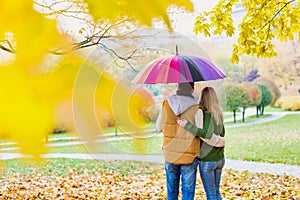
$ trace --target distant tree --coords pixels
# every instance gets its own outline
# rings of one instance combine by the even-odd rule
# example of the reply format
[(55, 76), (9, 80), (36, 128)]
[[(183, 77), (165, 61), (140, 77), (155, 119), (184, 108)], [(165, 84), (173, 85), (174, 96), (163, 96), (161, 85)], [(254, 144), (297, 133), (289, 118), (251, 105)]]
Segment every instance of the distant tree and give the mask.
[(259, 84), (261, 84), (267, 86), (269, 91), (270, 91), (272, 96), (272, 100), (270, 104), (273, 105), (276, 101), (276, 100), (280, 98), (281, 94), (281, 93), (278, 87), (275, 83), (274, 80), (270, 79), (271, 78), (263, 77), (261, 76), (254, 80), (254, 83)]
[(154, 96), (158, 96), (162, 94), (162, 86), (160, 85), (150, 84), (146, 84), (144, 87), (150, 90)]
[(278, 41), (276, 43), (276, 49), (278, 53), (278, 56), (272, 58), (259, 60), (259, 63), (257, 63), (258, 68), (262, 76), (270, 78), (278, 85), (282, 86), (286, 89), (292, 84), (297, 83), (299, 79), (300, 75), (300, 43), (298, 39), (293, 41), (282, 42)]
[(230, 83), (226, 83), (228, 84), (225, 84), (226, 105), (227, 109), (231, 109), (229, 110), (233, 111), (234, 123), (236, 123), (236, 112), (239, 108), (239, 89), (238, 84)]
[(203, 88), (208, 86), (206, 82), (197, 82), (199, 83), (195, 83), (194, 93), (198, 98), (201, 94), (201, 92)]
[(251, 82), (260, 76), (258, 73), (258, 69), (255, 69), (253, 70), (249, 73), (245, 79), (245, 81)]
[(260, 111), (260, 115), (263, 115), (264, 114), (264, 110), (265, 106), (269, 105), (272, 101), (272, 95), (270, 91), (266, 85), (258, 84), (258, 87), (261, 89), (262, 95), (261, 103), (257, 106), (257, 111)]
[[(249, 91), (251, 98), (251, 106), (253, 106), (258, 107), (256, 106), (260, 105), (262, 97), (262, 93), (260, 88), (255, 84), (249, 83), (250, 82), (245, 82), (243, 83), (242, 83)], [(257, 110), (256, 115), (256, 117), (259, 117), (259, 114)]]
[(252, 99), (249, 89), (242, 84), (240, 84), (241, 88), (241, 92), (240, 96), (241, 100), (241, 105), (239, 105), (243, 108), (242, 113), (242, 120), (244, 123), (245, 119), (245, 112), (248, 107), (251, 106), (252, 100)]
[[(228, 61), (228, 57), (231, 55), (227, 55), (218, 48), (216, 51), (216, 46), (214, 46), (215, 48), (209, 49), (208, 52), (213, 55), (214, 59), (219, 66), (222, 66), (222, 69), (226, 72), (227, 76), (226, 80), (232, 82), (240, 82), (244, 81), (244, 77), (247, 75), (243, 72), (245, 71), (243, 67), (243, 66), (236, 64), (231, 63)], [(222, 52), (217, 52), (220, 51)]]
[(225, 85), (226, 105), (227, 108), (233, 111), (234, 121), (235, 124), (236, 122), (236, 112), (239, 108), (243, 108), (243, 122), (244, 120), (244, 116), (246, 108), (251, 104), (251, 97), (249, 92), (247, 88), (238, 83), (226, 83)]

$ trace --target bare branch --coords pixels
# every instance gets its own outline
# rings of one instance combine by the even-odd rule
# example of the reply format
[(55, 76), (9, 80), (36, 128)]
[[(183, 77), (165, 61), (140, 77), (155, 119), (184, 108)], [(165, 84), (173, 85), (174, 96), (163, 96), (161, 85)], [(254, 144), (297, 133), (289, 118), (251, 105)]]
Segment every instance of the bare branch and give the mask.
[(136, 51), (138, 51), (137, 49), (133, 50), (133, 51), (129, 56), (125, 57), (120, 56), (118, 53), (113, 50), (114, 49), (109, 48), (103, 44), (100, 44), (101, 48), (102, 46), (104, 50), (110, 53), (111, 53), (119, 59), (124, 60), (131, 68), (134, 72), (138, 72), (138, 70), (137, 70), (133, 67), (129, 61), (132, 58)]
[(88, 17), (87, 19), (88, 14), (88, 10), (86, 5), (84, 2), (72, 1), (60, 0), (62, 1), (56, 1), (51, 4), (47, 5), (47, 3), (40, 3), (36, 1), (34, 3), (35, 6), (40, 9), (40, 12), (45, 16), (53, 17), (62, 16), (69, 18), (72, 18), (80, 20), (89, 23), (90, 18)]
[(7, 52), (11, 53), (15, 53), (15, 51), (7, 48), (2, 45), (0, 45), (0, 49), (1, 49)]
[[(48, 53), (56, 55), (66, 55), (77, 50), (86, 48), (94, 46), (97, 46), (103, 49), (115, 58), (125, 61), (136, 73), (137, 71), (129, 61), (133, 58), (138, 50), (133, 50), (129, 55), (123, 56), (121, 55), (113, 49), (108, 47), (104, 43), (103, 39), (111, 39), (112, 42), (121, 43), (121, 41), (126, 40), (129, 38), (135, 38), (142, 37), (132, 34), (137, 29), (133, 28), (135, 24), (129, 23), (130, 18), (124, 18), (117, 21), (113, 23), (107, 20), (102, 20), (97, 22), (93, 21), (92, 17), (88, 13), (87, 6), (83, 0), (57, 0), (53, 1), (39, 0), (34, 0), (34, 5), (36, 10), (41, 13), (47, 17), (56, 17), (60, 16), (69, 17), (80, 20), (84, 23), (84, 27), (87, 36), (81, 41), (72, 43), (66, 47), (49, 49)], [(4, 41), (0, 41), (0, 49), (7, 52), (11, 53), (16, 54), (16, 51), (13, 47), (9, 41)], [(124, 25), (131, 27), (126, 29)]]
[[(16, 52), (16, 50), (12, 47), (11, 43), (7, 40), (1, 40), (0, 43), (0, 49), (1, 49), (7, 52), (15, 54)], [(8, 47), (4, 46), (5, 44), (9, 46)]]

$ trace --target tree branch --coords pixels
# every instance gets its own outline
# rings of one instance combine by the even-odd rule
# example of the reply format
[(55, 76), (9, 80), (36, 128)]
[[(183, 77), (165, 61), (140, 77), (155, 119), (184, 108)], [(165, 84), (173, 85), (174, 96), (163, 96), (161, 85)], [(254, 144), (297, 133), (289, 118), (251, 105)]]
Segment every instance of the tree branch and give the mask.
[(264, 28), (274, 20), (281, 12), (285, 7), (295, 1), (296, 0), (292, 0), (286, 3), (282, 3), (284, 4), (273, 16), (269, 21), (264, 24), (266, 25), (264, 25), (259, 29), (262, 30)]
[(7, 52), (15, 54), (15, 51), (5, 47), (2, 45), (0, 45), (0, 49), (1, 49)]
[[(16, 52), (16, 50), (12, 47), (11, 43), (7, 40), (1, 40), (0, 43), (0, 49), (1, 49), (7, 52), (15, 54)], [(6, 46), (2, 45), (3, 43), (8, 45), (10, 47), (4, 47)]]
[(133, 67), (129, 61), (138, 50), (138, 49), (133, 50), (131, 54), (129, 56), (125, 57), (120, 56), (118, 53), (113, 50), (114, 49), (109, 48), (103, 44), (100, 44), (101, 48), (102, 46), (104, 50), (110, 53), (111, 53), (119, 59), (124, 60), (131, 68), (134, 72), (138, 72), (138, 70), (137, 70)]
[[(80, 49), (86, 48), (94, 46), (98, 46), (103, 49), (115, 58), (125, 61), (136, 73), (137, 71), (129, 61), (129, 60), (133, 58), (135, 54), (138, 50), (136, 49), (131, 53), (127, 56), (123, 56), (111, 48), (108, 47), (104, 44), (103, 39), (112, 39), (112, 41), (117, 43), (121, 41), (121, 40), (125, 40), (131, 37), (143, 37), (138, 35), (131, 35), (136, 29), (129, 28), (124, 30), (124, 24), (129, 26), (134, 25), (130, 23), (126, 24), (131, 19), (127, 18), (121, 19), (114, 23), (110, 23), (109, 21), (105, 20), (98, 22), (93, 21), (92, 17), (88, 13), (87, 6), (83, 0), (61, 0), (49, 1), (45, 0), (39, 1), (34, 0), (34, 5), (36, 10), (41, 13), (47, 17), (58, 17), (56, 16), (73, 17), (71, 18), (82, 20), (85, 24), (84, 28), (87, 28), (86, 33), (87, 37), (81, 41), (72, 43), (66, 47), (49, 49), (47, 52), (56, 55), (65, 55)], [(2, 41), (0, 41), (0, 50), (2, 50), (16, 55), (16, 51), (8, 40)]]

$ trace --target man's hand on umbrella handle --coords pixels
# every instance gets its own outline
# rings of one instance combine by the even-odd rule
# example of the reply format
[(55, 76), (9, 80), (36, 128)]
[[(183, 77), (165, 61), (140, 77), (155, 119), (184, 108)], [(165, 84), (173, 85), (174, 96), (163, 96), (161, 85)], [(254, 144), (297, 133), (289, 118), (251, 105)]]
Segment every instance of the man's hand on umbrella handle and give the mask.
[(184, 127), (186, 125), (187, 121), (186, 119), (181, 119), (183, 120), (178, 119), (177, 122), (178, 125), (182, 127)]

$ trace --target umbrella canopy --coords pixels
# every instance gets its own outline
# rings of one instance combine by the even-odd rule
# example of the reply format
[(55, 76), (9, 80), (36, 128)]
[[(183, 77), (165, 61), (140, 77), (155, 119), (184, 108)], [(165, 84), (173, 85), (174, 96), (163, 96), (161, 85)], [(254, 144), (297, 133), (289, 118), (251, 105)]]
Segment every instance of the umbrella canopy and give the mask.
[(226, 74), (216, 66), (206, 59), (195, 56), (181, 55), (177, 53), (175, 55), (162, 57), (155, 60), (146, 65), (144, 69), (134, 78), (133, 83), (140, 84), (158, 84), (177, 83), (190, 82), (205, 81), (221, 79), (225, 78)]

